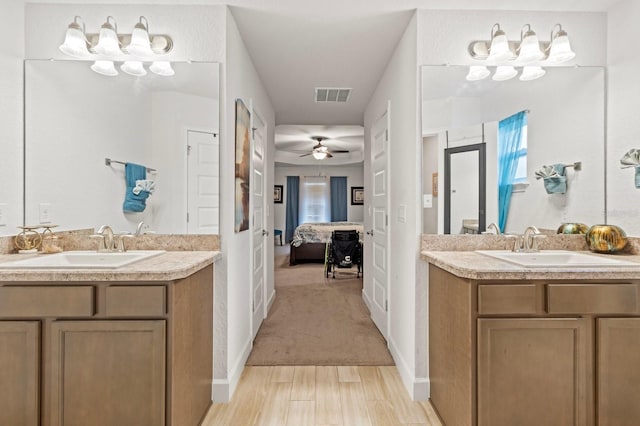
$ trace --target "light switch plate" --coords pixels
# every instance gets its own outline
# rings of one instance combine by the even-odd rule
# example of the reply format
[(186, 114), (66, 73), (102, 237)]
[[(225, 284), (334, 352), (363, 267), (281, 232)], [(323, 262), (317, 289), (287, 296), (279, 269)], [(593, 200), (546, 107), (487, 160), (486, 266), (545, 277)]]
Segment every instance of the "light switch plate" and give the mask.
[(433, 198), (432, 194), (423, 194), (423, 208), (432, 208), (433, 206)]
[(40, 203), (39, 206), (39, 222), (42, 223), (51, 223), (52, 221), (52, 213), (51, 209), (52, 209), (51, 203)]
[(399, 205), (398, 207), (397, 214), (398, 222), (403, 223), (407, 222), (406, 221), (406, 205)]

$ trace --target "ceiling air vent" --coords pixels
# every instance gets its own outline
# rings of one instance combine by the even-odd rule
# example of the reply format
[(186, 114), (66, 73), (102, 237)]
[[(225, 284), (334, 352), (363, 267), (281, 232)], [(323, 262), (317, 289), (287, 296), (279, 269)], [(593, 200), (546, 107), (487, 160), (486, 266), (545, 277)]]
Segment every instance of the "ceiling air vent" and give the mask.
[(339, 102), (343, 103), (348, 101), (352, 89), (348, 88), (315, 88), (315, 102)]

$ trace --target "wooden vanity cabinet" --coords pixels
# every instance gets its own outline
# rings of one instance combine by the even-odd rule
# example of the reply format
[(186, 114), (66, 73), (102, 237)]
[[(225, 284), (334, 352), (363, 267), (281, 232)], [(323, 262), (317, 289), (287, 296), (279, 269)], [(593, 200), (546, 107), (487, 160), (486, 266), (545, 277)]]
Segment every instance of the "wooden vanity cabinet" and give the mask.
[(176, 281), (161, 282), (26, 282), (0, 282), (0, 419), (0, 425), (24, 426), (196, 426), (202, 421), (211, 403), (213, 318), (213, 266), (208, 266), (190, 276)]
[(435, 266), (429, 265), (429, 365), (431, 388), (431, 401), (446, 425), (465, 426), (561, 425), (590, 426), (637, 425), (640, 413), (637, 395), (640, 388), (640, 282), (560, 281), (537, 280), (508, 282), (473, 280), (458, 277)]
[(36, 321), (0, 321), (0, 425), (37, 426), (39, 419), (39, 394), (40, 324)]

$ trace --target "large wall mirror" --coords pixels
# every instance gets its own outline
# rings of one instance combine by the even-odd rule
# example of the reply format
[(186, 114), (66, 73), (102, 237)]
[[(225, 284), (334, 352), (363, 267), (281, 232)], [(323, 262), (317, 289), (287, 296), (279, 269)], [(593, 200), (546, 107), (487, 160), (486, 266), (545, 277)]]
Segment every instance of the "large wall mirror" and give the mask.
[[(145, 223), (144, 231), (167, 234), (201, 233), (218, 233), (219, 209), (219, 65), (215, 63), (174, 63), (175, 76), (163, 77), (150, 73), (142, 77), (133, 77), (122, 72), (116, 77), (107, 77), (93, 72), (88, 61), (48, 61), (26, 60), (25, 67), (25, 219), (26, 224), (55, 223), (62, 230), (94, 228), (107, 223), (117, 232), (133, 232), (141, 221)], [(153, 181), (155, 188), (142, 212), (123, 212), (126, 185), (124, 165), (127, 161), (147, 167), (147, 180)]]
[[(447, 148), (469, 146), (479, 143), (486, 144), (486, 224), (498, 223), (497, 155), (500, 121), (520, 111), (527, 111), (526, 140), (526, 178), (513, 192), (504, 232), (522, 233), (527, 226), (534, 225), (540, 228), (555, 230), (563, 222), (582, 222), (590, 225), (604, 222), (606, 218), (605, 205), (605, 71), (603, 67), (548, 68), (545, 76), (535, 81), (521, 81), (517, 78), (500, 82), (489, 79), (472, 82), (465, 79), (469, 67), (457, 66), (426, 66), (422, 68), (423, 182), (425, 201), (423, 208), (423, 233), (445, 233), (445, 222), (450, 221), (451, 233), (465, 232), (462, 224), (452, 206), (445, 216), (444, 190), (452, 190), (444, 180), (445, 152)], [(562, 164), (570, 165), (581, 161), (582, 169), (567, 168), (567, 190), (565, 194), (547, 194), (542, 181), (536, 180), (535, 171), (545, 165)], [(441, 176), (437, 185), (431, 183), (432, 176)], [(480, 217), (474, 212), (464, 212), (466, 216)], [(464, 185), (479, 185), (468, 182)]]

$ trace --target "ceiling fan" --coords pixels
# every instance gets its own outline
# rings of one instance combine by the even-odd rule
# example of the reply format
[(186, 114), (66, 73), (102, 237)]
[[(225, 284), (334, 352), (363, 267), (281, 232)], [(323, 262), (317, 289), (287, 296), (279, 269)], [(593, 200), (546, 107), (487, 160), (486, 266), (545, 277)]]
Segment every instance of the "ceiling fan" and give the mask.
[(329, 138), (322, 136), (313, 136), (310, 138), (318, 143), (313, 147), (311, 152), (299, 156), (304, 157), (312, 154), (315, 159), (320, 160), (333, 157), (332, 153), (348, 153), (348, 150), (331, 150), (326, 146), (321, 143)]

